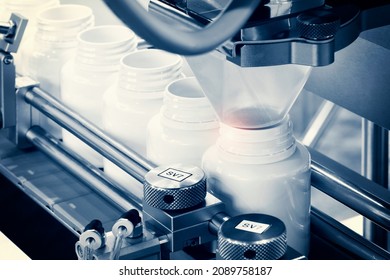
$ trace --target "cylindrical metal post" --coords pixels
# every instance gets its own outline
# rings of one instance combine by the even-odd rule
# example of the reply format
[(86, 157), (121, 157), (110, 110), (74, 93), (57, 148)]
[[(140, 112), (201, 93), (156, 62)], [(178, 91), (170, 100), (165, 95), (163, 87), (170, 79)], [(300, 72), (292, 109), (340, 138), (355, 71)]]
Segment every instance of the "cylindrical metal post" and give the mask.
[[(386, 188), (389, 187), (388, 175), (389, 145), (388, 130), (387, 130), (363, 118), (362, 127), (362, 135), (363, 139), (362, 152), (362, 174), (369, 179)], [(364, 236), (376, 244), (388, 250), (390, 249), (389, 239), (389, 232), (379, 227), (366, 218), (364, 221)]]
[(221, 226), (225, 221), (229, 220), (230, 216), (229, 216), (225, 213), (221, 212), (212, 217), (211, 221), (210, 219), (209, 228), (210, 232), (216, 235), (218, 235), (218, 231)]

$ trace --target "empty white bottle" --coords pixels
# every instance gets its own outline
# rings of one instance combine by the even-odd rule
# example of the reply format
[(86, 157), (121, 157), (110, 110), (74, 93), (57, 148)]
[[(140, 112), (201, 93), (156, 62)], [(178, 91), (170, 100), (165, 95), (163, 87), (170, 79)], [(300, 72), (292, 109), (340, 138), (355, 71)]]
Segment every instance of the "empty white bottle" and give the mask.
[(195, 77), (188, 77), (172, 82), (167, 88), (164, 97), (164, 104), (161, 109), (159, 114), (152, 118), (148, 125), (147, 158), (159, 165), (177, 163), (190, 164), (200, 166), (203, 153), (207, 150), (207, 148), (214, 144), (218, 135), (219, 123), (215, 113), (197, 81)]
[[(60, 5), (60, 6), (49, 8), (38, 14), (37, 19), (37, 30), (33, 38), (31, 49), (24, 58), (28, 62), (26, 72), (30, 76), (40, 83), (39, 87), (58, 99), (60, 96), (60, 75), (63, 65), (74, 56), (78, 44), (77, 37), (78, 33), (93, 26), (94, 24), (94, 16), (91, 8), (81, 5)], [(61, 129), (57, 124), (41, 114), (39, 125), (57, 138), (61, 138)]]
[[(287, 116), (283, 121), (273, 126), (260, 129), (247, 129), (237, 128), (221, 124), (220, 135), (216, 143), (204, 154), (202, 166), (207, 176), (209, 191), (225, 203), (227, 213), (233, 216), (246, 213), (259, 213), (271, 215), (279, 218), (285, 223), (287, 230), (287, 241), (289, 245), (301, 253), (307, 256), (309, 248), (310, 224), (310, 156), (306, 148), (296, 141), (292, 133), (292, 124)], [(248, 112), (247, 117), (251, 114)]]
[[(144, 49), (128, 54), (121, 59), (121, 66), (118, 79), (114, 85), (106, 92), (104, 97), (103, 126), (104, 130), (111, 136), (136, 152), (142, 156), (146, 156), (147, 125), (151, 118), (158, 113), (163, 103), (163, 96), (166, 86), (173, 81), (181, 77), (182, 73), (181, 69), (182, 59), (179, 55), (173, 54), (157, 49)], [(106, 175), (126, 189), (142, 199), (143, 191), (142, 185), (110, 161), (104, 158), (104, 171)]]
[[(5, 14), (4, 8), (5, 10), (4, 5), (4, 0), (0, 0), (0, 19), (3, 20), (4, 15), (5, 17), (4, 12)], [(5, 20), (7, 20), (6, 18)]]
[[(105, 25), (93, 27), (78, 34), (78, 46), (76, 52), (75, 57), (66, 63), (62, 69), (61, 80), (61, 99), (67, 106), (98, 127), (102, 129), (103, 95), (107, 89), (115, 83), (120, 67), (120, 59), (125, 55), (135, 50), (137, 44), (135, 34), (129, 28), (119, 25)], [(62, 135), (64, 144), (71, 149), (85, 158), (97, 167), (103, 167), (103, 157), (96, 152), (68, 131), (63, 130)]]
[(1, 16), (1, 20), (9, 20), (11, 13), (17, 13), (23, 16), (28, 19), (28, 23), (23, 35), (22, 41), (21, 42), (17, 53), (13, 55), (15, 60), (14, 61), (17, 73), (21, 75), (26, 75), (26, 66), (24, 56), (28, 53), (31, 48), (31, 43), (32, 37), (36, 33), (37, 25), (36, 20), (37, 16), (41, 11), (50, 7), (58, 6), (61, 2), (58, 0), (4, 0), (3, 6), (4, 4), (3, 12)]

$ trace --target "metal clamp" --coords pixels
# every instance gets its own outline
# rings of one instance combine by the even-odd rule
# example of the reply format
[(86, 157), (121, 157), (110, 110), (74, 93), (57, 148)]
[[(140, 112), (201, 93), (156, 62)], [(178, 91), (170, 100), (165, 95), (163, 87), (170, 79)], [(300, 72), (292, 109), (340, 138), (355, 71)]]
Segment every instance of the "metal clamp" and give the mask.
[[(15, 118), (15, 124), (10, 124), (7, 137), (12, 142), (20, 148), (27, 148), (32, 146), (31, 142), (27, 139), (26, 135), (29, 129), (34, 125), (38, 124), (39, 115), (38, 111), (33, 109), (32, 106), (25, 101), (25, 96), (29, 89), (39, 85), (38, 82), (28, 77), (17, 77), (15, 80), (15, 75), (13, 76), (9, 76), (8, 84), (12, 84), (12, 91), (15, 105), (9, 106), (12, 104), (8, 102), (7, 107), (4, 112), (9, 114), (13, 111)], [(16, 95), (15, 92), (15, 87), (16, 89)]]
[(0, 41), (0, 49), (5, 52), (12, 53), (16, 53), (19, 47), (25, 30), (27, 25), (28, 20), (21, 15), (16, 13), (12, 13), (9, 21), (7, 22), (0, 23), (0, 34), (3, 34), (3, 38)]

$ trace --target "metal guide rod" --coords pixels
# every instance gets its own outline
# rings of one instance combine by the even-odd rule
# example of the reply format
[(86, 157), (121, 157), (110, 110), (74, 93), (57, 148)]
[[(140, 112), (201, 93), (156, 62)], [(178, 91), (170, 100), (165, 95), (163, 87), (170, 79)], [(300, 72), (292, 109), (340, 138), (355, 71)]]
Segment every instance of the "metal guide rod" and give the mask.
[(312, 233), (334, 244), (363, 259), (380, 260), (386, 260), (390, 259), (390, 253), (379, 247), (335, 220), (314, 207), (311, 208), (311, 229)]
[(86, 143), (105, 157), (121, 168), (130, 175), (142, 183), (144, 182), (144, 175), (151, 169), (155, 167), (155, 165), (133, 151), (108, 136), (101, 130), (62, 104), (56, 99), (37, 87), (34, 87), (26, 92), (25, 98), (26, 102), (30, 104), (44, 114), (72, 133), (77, 137)]
[(324, 100), (317, 112), (308, 126), (308, 127), (304, 133), (301, 141), (305, 146), (315, 147), (322, 136), (324, 132), (329, 126), (338, 110), (337, 106), (333, 103), (329, 101)]
[(27, 132), (26, 137), (40, 150), (51, 158), (54, 159), (67, 170), (87, 184), (103, 196), (107, 198), (117, 206), (120, 210), (127, 211), (135, 207), (141, 210), (142, 206), (140, 201), (134, 196), (130, 195), (119, 189), (108, 180), (104, 176), (101, 171), (91, 166), (86, 164), (78, 159), (72, 157), (72, 153), (59, 145), (54, 138), (49, 136), (43, 129), (37, 126), (34, 126)]
[[(389, 168), (389, 143), (388, 130), (370, 121), (363, 119), (362, 122), (362, 134), (363, 138), (362, 153), (362, 174), (369, 179), (378, 184), (378, 186), (388, 190), (389, 184), (388, 176)], [(386, 249), (390, 249), (390, 234), (385, 230), (372, 223), (370, 220), (364, 219), (364, 236), (376, 244)]]
[(370, 180), (336, 162), (326, 157), (313, 149), (309, 148), (312, 158), (312, 186), (327, 194), (342, 203), (361, 214), (385, 229), (390, 231), (390, 193), (386, 190)]

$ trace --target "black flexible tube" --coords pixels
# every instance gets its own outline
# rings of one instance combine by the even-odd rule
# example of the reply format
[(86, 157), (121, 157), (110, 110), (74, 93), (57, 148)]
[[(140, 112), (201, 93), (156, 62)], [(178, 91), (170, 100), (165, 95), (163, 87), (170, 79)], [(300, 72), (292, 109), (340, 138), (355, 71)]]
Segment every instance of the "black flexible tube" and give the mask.
[(205, 53), (213, 50), (232, 37), (238, 32), (241, 27), (245, 24), (262, 0), (233, 0), (223, 13), (213, 22), (209, 24), (203, 29), (191, 32), (185, 32), (178, 30), (147, 13), (143, 7), (135, 0), (104, 0), (107, 6), (130, 28), (142, 38), (157, 48), (182, 55), (193, 55)]

